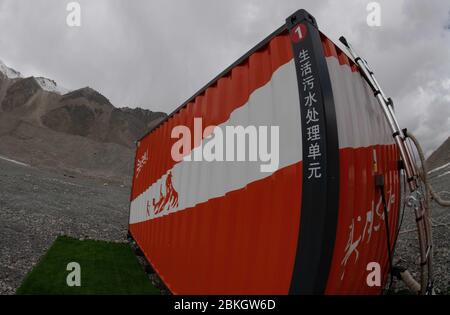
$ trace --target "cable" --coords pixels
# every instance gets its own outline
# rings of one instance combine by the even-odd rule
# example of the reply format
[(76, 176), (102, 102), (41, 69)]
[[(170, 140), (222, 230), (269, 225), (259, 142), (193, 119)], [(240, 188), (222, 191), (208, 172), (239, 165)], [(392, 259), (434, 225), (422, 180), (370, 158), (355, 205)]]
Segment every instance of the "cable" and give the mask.
[(384, 211), (386, 234), (387, 244), (388, 255), (390, 270), (390, 282), (388, 288), (388, 293), (390, 292), (393, 281), (393, 259), (391, 250), (390, 233), (388, 218), (387, 204), (384, 193), (384, 179), (382, 175), (378, 175), (376, 178), (376, 185), (380, 190), (381, 197), (383, 205)]
[[(428, 211), (427, 216), (430, 225), (429, 234), (429, 238), (430, 242), (429, 246), (433, 247), (432, 238), (433, 240), (432, 232), (431, 227), (432, 229), (431, 213), (429, 205), (431, 200), (434, 200), (438, 204), (444, 207), (450, 207), (450, 200), (446, 200), (442, 198), (435, 192), (428, 179), (428, 173), (426, 165), (425, 158), (422, 148), (419, 142), (415, 136), (409, 133), (405, 135), (413, 142), (416, 149), (420, 159), (421, 167), (421, 171), (419, 175), (420, 178), (424, 184), (425, 190), (425, 195), (426, 211)], [(426, 291), (427, 294), (433, 294), (433, 279), (428, 283)], [(432, 275), (432, 271), (429, 264), (428, 273)], [(432, 251), (430, 251), (428, 255), (432, 255)]]
[[(396, 246), (400, 232), (401, 228), (402, 227), (405, 215), (406, 202), (404, 201), (402, 206), (401, 213), (400, 221), (399, 221), (395, 237), (393, 248), (393, 252), (395, 253)], [(406, 176), (404, 173), (403, 186), (403, 192), (405, 195), (406, 191)]]

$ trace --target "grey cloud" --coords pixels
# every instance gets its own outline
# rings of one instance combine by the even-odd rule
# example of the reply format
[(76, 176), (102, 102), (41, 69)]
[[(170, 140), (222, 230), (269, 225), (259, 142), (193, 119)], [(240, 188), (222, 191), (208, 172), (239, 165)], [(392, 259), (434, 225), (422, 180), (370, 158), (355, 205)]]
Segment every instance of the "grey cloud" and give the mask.
[(67, 0), (0, 0), (0, 58), (10, 66), (28, 75), (43, 75), (54, 79), (60, 84), (72, 89), (88, 85), (100, 91), (118, 106), (137, 106), (170, 112), (218, 73), (280, 25), (289, 14), (300, 8), (305, 8), (315, 15), (322, 30), (336, 42), (339, 35), (346, 35), (371, 64), (387, 93), (395, 98), (398, 115), (402, 124), (417, 133), (428, 153), (448, 137), (450, 129), (448, 96), (450, 91), (444, 83), (450, 78), (450, 3), (446, 1), (386, 1), (379, 1), (382, 8), (382, 27), (372, 28), (366, 25), (366, 4), (371, 1), (351, 0), (337, 1), (263, 0), (167, 0), (163, 1), (123, 0), (80, 0), (82, 11), (82, 28), (70, 28), (65, 25)]

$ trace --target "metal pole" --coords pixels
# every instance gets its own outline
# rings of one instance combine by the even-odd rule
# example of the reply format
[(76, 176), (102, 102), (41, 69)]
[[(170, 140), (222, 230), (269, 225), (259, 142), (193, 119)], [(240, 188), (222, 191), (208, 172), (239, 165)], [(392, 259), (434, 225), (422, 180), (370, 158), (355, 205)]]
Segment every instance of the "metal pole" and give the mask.
[(375, 96), (380, 104), (392, 130), (394, 139), (400, 151), (401, 158), (403, 159), (409, 187), (411, 191), (415, 191), (417, 189), (417, 185), (414, 180), (416, 176), (417, 172), (410, 156), (410, 153), (404, 143), (404, 135), (389, 105), (391, 103), (381, 89), (372, 72), (368, 66), (366, 61), (358, 56), (344, 37), (341, 37), (340, 40), (347, 48), (364, 77), (373, 91)]

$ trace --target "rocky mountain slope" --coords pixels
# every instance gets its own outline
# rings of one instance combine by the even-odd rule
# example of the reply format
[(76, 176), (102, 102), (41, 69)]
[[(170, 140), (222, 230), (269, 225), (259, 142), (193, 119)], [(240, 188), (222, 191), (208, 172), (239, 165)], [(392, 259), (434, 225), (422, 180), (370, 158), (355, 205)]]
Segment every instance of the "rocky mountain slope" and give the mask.
[(450, 168), (450, 137), (448, 137), (446, 141), (437, 149), (433, 152), (427, 160), (427, 167), (429, 171), (432, 171), (443, 166), (447, 164), (449, 164), (449, 170)]
[(0, 60), (0, 154), (32, 165), (49, 167), (82, 173), (87, 175), (122, 178), (131, 176), (134, 143), (150, 129), (166, 117), (166, 114), (142, 109), (117, 108), (104, 96), (90, 87), (86, 87), (71, 91), (57, 85), (55, 81), (41, 77), (31, 77), (23, 78), (19, 72), (8, 67)]

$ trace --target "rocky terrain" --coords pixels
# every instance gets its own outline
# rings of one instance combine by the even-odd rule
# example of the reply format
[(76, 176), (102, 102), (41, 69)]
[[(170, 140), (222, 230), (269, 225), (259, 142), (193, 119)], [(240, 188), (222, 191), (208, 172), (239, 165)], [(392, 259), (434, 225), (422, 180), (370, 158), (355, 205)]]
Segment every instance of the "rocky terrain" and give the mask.
[(0, 61), (0, 294), (13, 294), (27, 274), (47, 250), (58, 235), (67, 235), (79, 238), (89, 238), (116, 241), (125, 241), (127, 232), (128, 210), (135, 142), (167, 115), (137, 108), (117, 108), (103, 95), (91, 88), (87, 87), (71, 91), (57, 85), (55, 81), (40, 77), (23, 78), (20, 72), (10, 68)]
[[(435, 290), (437, 294), (450, 294), (450, 208), (445, 208), (440, 206), (434, 202), (431, 202), (434, 256)], [(412, 211), (406, 211), (399, 235), (394, 262), (397, 265), (407, 267), (417, 280), (419, 277), (417, 265), (419, 259), (416, 224), (414, 215)], [(450, 137), (427, 159), (428, 176), (433, 189), (443, 198), (450, 200)], [(393, 284), (394, 291), (404, 290), (405, 286), (400, 282)]]
[[(431, 170), (431, 173), (432, 177), (436, 175), (435, 173), (442, 170), (442, 168), (439, 168), (450, 162), (450, 137), (448, 137), (446, 141), (436, 150), (433, 152), (427, 160), (427, 166), (429, 173)], [(441, 174), (443, 174), (442, 171)]]
[(23, 165), (0, 158), (0, 294), (13, 294), (20, 284), (25, 276), (45, 253), (59, 234), (82, 238), (89, 238), (113, 241), (126, 241), (130, 187), (129, 183), (123, 184), (113, 181), (107, 181), (96, 178), (79, 175), (71, 175), (56, 171), (44, 170), (29, 166)]
[(9, 68), (0, 61), (0, 154), (19, 160), (34, 166), (56, 168), (91, 176), (99, 176), (107, 178), (129, 179), (130, 175), (135, 141), (143, 136), (150, 129), (166, 117), (166, 114), (142, 109), (118, 108), (112, 105), (107, 98), (92, 88), (86, 87), (71, 91), (57, 85), (53, 80), (40, 77), (22, 78), (21, 74), (13, 69)]
[[(79, 238), (90, 238), (114, 241), (122, 241), (126, 240), (130, 186), (130, 181), (119, 182), (57, 170), (43, 169), (26, 165), (0, 156), (0, 294), (13, 294), (27, 273), (47, 250), (58, 235), (67, 235)], [(450, 210), (432, 204), (434, 233), (436, 288), (437, 293), (449, 293), (450, 283)], [(417, 244), (414, 217), (411, 212), (406, 211), (396, 250), (395, 264), (408, 267), (417, 277)], [(450, 170), (450, 166), (432, 173), (431, 181), (436, 190), (442, 192), (443, 196), (450, 198), (450, 175), (443, 175)], [(394, 292), (406, 289), (401, 282), (394, 282), (393, 286)]]

